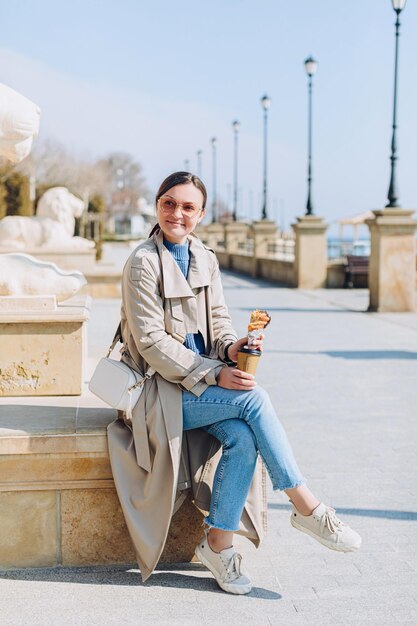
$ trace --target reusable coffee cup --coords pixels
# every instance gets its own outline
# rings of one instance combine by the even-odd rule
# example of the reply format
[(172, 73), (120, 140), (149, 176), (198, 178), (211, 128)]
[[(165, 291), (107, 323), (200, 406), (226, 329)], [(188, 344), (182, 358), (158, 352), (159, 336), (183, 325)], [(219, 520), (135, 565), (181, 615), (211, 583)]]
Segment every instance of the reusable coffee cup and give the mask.
[(255, 375), (256, 371), (261, 355), (261, 351), (254, 349), (249, 349), (244, 347), (238, 351), (237, 368), (241, 370), (249, 373)]

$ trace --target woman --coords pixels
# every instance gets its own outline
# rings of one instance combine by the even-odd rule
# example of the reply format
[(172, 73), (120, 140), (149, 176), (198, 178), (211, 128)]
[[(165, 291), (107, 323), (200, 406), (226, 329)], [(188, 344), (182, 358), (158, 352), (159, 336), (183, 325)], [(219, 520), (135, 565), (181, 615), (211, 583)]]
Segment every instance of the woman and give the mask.
[[(116, 421), (109, 426), (109, 450), (116, 486), (144, 580), (151, 574), (163, 549), (179, 488), (189, 486), (190, 475), (198, 474), (198, 488), (194, 490), (194, 503), (207, 512), (205, 536), (196, 548), (196, 555), (211, 571), (222, 589), (233, 594), (247, 594), (251, 589), (251, 580), (241, 571), (241, 557), (232, 546), (234, 531), (246, 535), (258, 546), (262, 538), (260, 490), (256, 485), (258, 453), (265, 464), (275, 490), (285, 491), (292, 503), (291, 524), (331, 549), (342, 551), (358, 550), (361, 542), (359, 535), (338, 519), (333, 509), (320, 502), (308, 488), (293, 456), (290, 446), (267, 393), (257, 385), (254, 376), (235, 368), (238, 350), (247, 343), (247, 337), (237, 339), (224, 301), (218, 263), (213, 251), (202, 244), (193, 231), (205, 215), (206, 189), (198, 177), (185, 172), (175, 172), (162, 183), (156, 197), (157, 225), (147, 240), (136, 248), (125, 265), (122, 284), (122, 332), (125, 348), (123, 359), (148, 377), (144, 392), (134, 410), (131, 424)], [(188, 481), (181, 478), (181, 464), (192, 464), (192, 456), (201, 448), (204, 454), (188, 474)], [(206, 444), (208, 435), (223, 448), (216, 458)], [(201, 505), (200, 486), (210, 487), (209, 505)], [(254, 345), (260, 350), (265, 336), (261, 335)], [(206, 478), (211, 470), (211, 482)]]

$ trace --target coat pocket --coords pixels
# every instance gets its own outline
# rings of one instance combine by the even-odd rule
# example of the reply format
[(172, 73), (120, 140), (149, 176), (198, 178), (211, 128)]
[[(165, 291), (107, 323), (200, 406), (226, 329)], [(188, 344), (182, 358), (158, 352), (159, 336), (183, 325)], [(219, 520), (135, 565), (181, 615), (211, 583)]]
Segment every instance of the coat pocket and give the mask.
[(170, 308), (171, 316), (175, 319), (182, 322), (184, 321), (184, 314), (182, 306), (181, 298), (171, 298), (170, 301)]

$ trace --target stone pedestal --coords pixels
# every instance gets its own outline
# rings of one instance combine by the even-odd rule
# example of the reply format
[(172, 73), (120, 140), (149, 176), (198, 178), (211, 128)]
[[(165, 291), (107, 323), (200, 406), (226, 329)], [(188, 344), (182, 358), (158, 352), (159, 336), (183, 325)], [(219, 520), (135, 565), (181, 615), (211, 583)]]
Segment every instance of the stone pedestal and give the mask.
[(235, 254), (244, 253), (246, 250), (246, 246), (249, 236), (249, 226), (245, 223), (236, 221), (225, 224), (225, 251), (229, 254)]
[(321, 217), (307, 215), (302, 217), (297, 218), (297, 223), (291, 225), (296, 235), (295, 244), (294, 283), (296, 287), (307, 289), (321, 288), (326, 286), (327, 271), (327, 248), (326, 235), (327, 225)]
[(0, 362), (0, 396), (17, 396), (80, 395), (82, 391), (86, 353), (86, 323), (88, 319), (91, 300), (89, 296), (77, 295), (57, 305), (55, 310), (47, 307), (36, 310), (3, 310), (0, 305), (0, 333), (1, 339)]
[(194, 232), (202, 241), (205, 241), (206, 236), (206, 232), (207, 224), (204, 224), (200, 223), (195, 227)]
[(85, 272), (85, 277), (87, 281), (87, 285), (82, 288), (81, 293), (89, 294), (93, 298), (110, 298), (121, 299), (122, 270), (118, 269), (113, 266), (108, 267), (98, 264), (91, 272)]
[(82, 272), (91, 272), (94, 268), (96, 264), (96, 248), (81, 249), (71, 248), (29, 248), (22, 250), (12, 249), (4, 247), (0, 247), (0, 254), (5, 253), (14, 253), (18, 252), (28, 254), (39, 260), (55, 263), (60, 269), (69, 270), (78, 270)]
[[(31, 404), (11, 404), (0, 406), (0, 538), (0, 569), (34, 567), (77, 566), (116, 564), (136, 564), (135, 553), (114, 485), (108, 453), (106, 426), (117, 417), (117, 411), (100, 405), (100, 401), (84, 396), (82, 406), (69, 406), (65, 398), (55, 398), (48, 403), (48, 399), (33, 399)], [(202, 515), (188, 497), (173, 517), (160, 563), (192, 561), (195, 546), (203, 537)]]
[(371, 236), (371, 253), (369, 267), (369, 290), (370, 296), (369, 311), (401, 312), (416, 310), (416, 240), (415, 235), (417, 223), (412, 217), (414, 211), (397, 208), (386, 208), (381, 210), (374, 210), (375, 218), (366, 220)]
[(272, 255), (269, 249), (271, 244), (276, 244), (278, 228), (275, 222), (270, 220), (260, 220), (252, 223), (250, 233), (253, 240), (253, 253), (252, 276), (256, 277), (258, 274), (258, 259), (265, 258)]
[(224, 225), (219, 223), (213, 223), (206, 226), (204, 232), (204, 241), (208, 247), (213, 248), (211, 249), (216, 250), (219, 248), (223, 250), (224, 248)]
[(268, 245), (276, 243), (278, 228), (275, 222), (270, 220), (254, 221), (251, 226), (251, 235), (253, 238), (253, 252), (255, 257), (262, 258), (269, 256)]

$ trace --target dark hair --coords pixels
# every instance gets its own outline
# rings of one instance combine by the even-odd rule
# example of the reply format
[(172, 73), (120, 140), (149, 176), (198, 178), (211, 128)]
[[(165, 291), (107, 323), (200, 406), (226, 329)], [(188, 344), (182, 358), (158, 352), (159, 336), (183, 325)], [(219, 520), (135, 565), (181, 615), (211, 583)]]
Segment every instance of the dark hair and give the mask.
[(156, 195), (155, 202), (156, 202), (173, 187), (177, 185), (192, 184), (198, 189), (200, 190), (203, 196), (203, 207), (204, 209), (206, 204), (207, 198), (207, 191), (204, 184), (199, 177), (195, 175), (188, 172), (182, 171), (178, 171), (170, 175), (162, 182)]
[[(205, 208), (207, 199), (207, 191), (205, 186), (201, 179), (198, 176), (188, 172), (182, 171), (171, 173), (161, 184), (155, 198), (155, 205), (159, 199), (172, 188), (177, 185), (192, 184), (198, 189), (200, 190), (203, 196), (203, 209)], [(149, 237), (161, 226), (157, 223), (150, 232)]]

